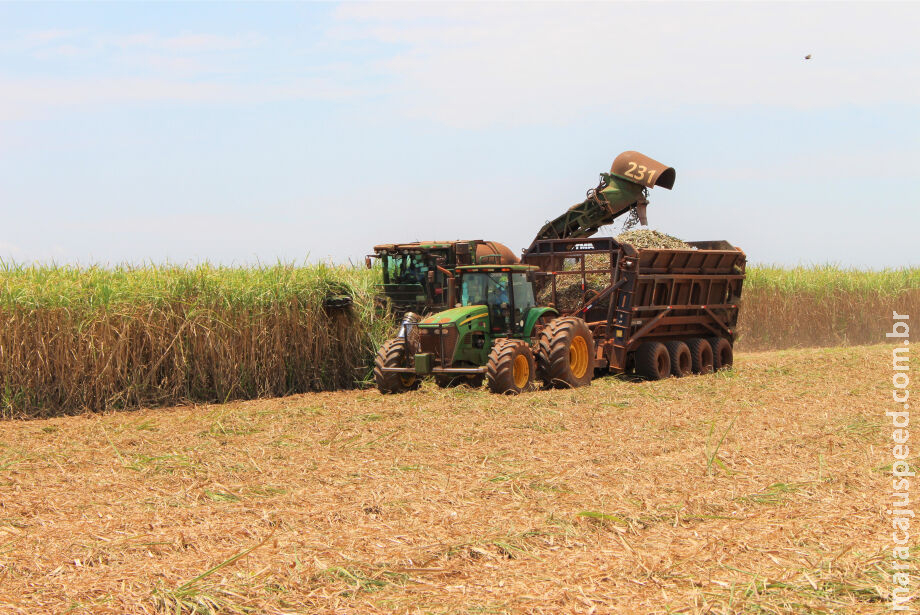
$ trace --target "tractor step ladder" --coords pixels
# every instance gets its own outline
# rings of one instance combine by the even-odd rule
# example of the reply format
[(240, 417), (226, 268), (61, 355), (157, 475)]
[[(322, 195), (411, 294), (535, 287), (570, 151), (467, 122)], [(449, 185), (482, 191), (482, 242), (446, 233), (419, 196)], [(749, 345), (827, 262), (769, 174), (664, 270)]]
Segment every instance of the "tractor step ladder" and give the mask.
[(638, 262), (633, 260), (632, 264), (622, 263), (619, 274), (625, 278), (625, 282), (617, 291), (611, 299), (616, 301), (610, 320), (610, 338), (613, 348), (613, 354), (618, 365), (625, 368), (625, 361), (633, 315), (633, 295), (637, 276)]

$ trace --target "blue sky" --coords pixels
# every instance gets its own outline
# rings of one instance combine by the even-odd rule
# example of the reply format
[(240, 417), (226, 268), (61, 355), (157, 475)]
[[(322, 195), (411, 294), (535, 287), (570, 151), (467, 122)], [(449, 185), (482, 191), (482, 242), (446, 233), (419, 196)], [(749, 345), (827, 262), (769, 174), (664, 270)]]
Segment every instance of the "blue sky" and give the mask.
[(376, 243), (423, 239), (488, 238), (524, 249), (542, 224), (579, 200), (622, 150), (636, 149), (678, 169), (674, 191), (651, 191), (650, 226), (687, 239), (729, 239), (758, 263), (833, 263), (877, 267), (920, 264), (920, 210), (914, 177), (920, 164), (920, 45), (915, 34), (920, 4), (707, 4), (389, 3), (358, 4), (0, 3), (0, 259), (89, 263), (209, 261), (227, 263), (360, 259)]

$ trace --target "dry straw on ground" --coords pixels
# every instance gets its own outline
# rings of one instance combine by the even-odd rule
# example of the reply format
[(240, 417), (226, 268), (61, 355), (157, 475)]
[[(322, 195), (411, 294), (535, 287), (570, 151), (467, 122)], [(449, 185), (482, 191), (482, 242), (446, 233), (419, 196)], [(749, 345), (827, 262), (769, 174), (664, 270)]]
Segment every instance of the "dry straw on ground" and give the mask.
[(316, 393), (272, 400), (0, 423), (0, 612), (9, 613), (368, 613), (880, 613), (887, 612), (888, 519), (886, 434), (875, 407), (889, 397), (891, 348), (880, 346), (738, 355), (736, 371), (646, 384), (605, 378), (584, 389), (528, 393), (511, 399), (464, 388), (442, 391), (428, 384), (416, 393), (384, 397), (373, 391)]

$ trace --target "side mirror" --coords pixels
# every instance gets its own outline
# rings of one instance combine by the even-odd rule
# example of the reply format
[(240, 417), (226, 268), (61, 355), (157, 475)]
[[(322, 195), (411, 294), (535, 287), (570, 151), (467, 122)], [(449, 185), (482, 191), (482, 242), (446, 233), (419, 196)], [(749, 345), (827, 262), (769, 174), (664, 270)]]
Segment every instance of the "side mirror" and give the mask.
[(371, 269), (372, 267), (372, 260), (370, 256), (366, 256), (365, 259), (365, 264), (366, 268)]

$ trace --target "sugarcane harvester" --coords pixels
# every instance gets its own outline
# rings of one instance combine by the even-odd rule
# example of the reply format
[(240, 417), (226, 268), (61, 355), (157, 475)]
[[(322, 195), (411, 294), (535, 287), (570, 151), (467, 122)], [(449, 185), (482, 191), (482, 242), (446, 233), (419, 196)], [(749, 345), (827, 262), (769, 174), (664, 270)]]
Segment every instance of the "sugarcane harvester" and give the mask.
[(378, 285), (378, 299), (389, 304), (389, 308), (399, 317), (430, 314), (451, 307), (456, 303), (455, 269), (459, 266), (478, 264), (518, 264), (519, 258), (509, 248), (497, 242), (477, 239), (473, 240), (428, 241), (382, 244), (374, 246), (374, 253), (366, 256), (365, 260), (367, 268), (372, 268), (374, 259), (379, 263), (383, 283)]
[[(731, 365), (733, 340), (745, 263), (744, 253), (724, 242), (699, 242), (684, 250), (640, 249), (614, 239), (590, 237), (600, 228), (632, 210), (645, 223), (648, 189), (654, 186), (673, 188), (675, 170), (637, 152), (625, 152), (616, 158), (610, 172), (601, 175), (601, 182), (583, 201), (544, 225), (518, 265), (477, 265), (456, 267), (459, 305), (417, 321), (404, 320), (397, 337), (386, 342), (376, 354), (374, 374), (378, 389), (385, 394), (416, 389), (424, 376), (433, 376), (439, 387), (465, 383), (477, 387), (485, 380), (493, 393), (514, 394), (530, 389), (539, 381), (546, 387), (576, 387), (589, 385), (596, 371), (633, 372), (650, 380), (706, 372)], [(557, 279), (579, 275), (581, 294), (568, 303), (557, 295)], [(598, 279), (604, 280), (600, 288), (590, 288)]]

